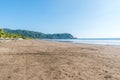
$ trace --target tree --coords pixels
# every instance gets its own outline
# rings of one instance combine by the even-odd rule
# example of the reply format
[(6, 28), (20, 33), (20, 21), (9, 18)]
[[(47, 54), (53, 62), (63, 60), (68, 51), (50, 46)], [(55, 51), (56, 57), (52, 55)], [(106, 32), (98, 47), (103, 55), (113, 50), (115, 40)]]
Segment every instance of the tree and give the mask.
[(19, 34), (14, 34), (6, 32), (5, 33), (3, 29), (0, 29), (0, 38), (8, 38), (12, 39), (15, 38), (22, 38), (23, 36)]

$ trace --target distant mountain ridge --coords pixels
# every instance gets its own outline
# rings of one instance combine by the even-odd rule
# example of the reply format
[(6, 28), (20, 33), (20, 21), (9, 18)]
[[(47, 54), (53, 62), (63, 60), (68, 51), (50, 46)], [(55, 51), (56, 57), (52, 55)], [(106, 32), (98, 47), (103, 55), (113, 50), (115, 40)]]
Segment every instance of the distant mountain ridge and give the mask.
[(72, 35), (68, 33), (61, 33), (51, 34), (47, 34), (39, 32), (32, 31), (26, 30), (16, 30), (8, 29), (4, 28), (3, 30), (8, 33), (15, 34), (19, 34), (26, 37), (38, 39), (72, 39), (76, 38)]

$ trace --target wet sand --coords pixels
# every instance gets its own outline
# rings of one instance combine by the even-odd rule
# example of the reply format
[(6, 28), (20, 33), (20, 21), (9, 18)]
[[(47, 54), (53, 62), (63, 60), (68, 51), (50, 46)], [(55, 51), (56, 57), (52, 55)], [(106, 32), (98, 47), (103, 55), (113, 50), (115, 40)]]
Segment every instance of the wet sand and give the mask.
[(82, 44), (78, 44), (59, 42), (52, 42), (40, 40), (24, 40), (22, 41), (18, 41), (4, 42), (0, 43), (0, 80), (120, 80), (120, 47), (118, 46), (106, 46), (98, 45)]

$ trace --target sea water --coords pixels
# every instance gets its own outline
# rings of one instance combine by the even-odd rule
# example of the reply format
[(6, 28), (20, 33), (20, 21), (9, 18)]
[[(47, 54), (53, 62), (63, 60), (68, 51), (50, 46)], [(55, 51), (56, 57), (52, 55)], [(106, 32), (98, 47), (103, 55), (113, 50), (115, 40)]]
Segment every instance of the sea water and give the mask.
[(77, 39), (51, 39), (52, 41), (65, 42), (79, 43), (91, 44), (95, 44), (108, 45), (120, 45), (120, 38), (81, 38)]

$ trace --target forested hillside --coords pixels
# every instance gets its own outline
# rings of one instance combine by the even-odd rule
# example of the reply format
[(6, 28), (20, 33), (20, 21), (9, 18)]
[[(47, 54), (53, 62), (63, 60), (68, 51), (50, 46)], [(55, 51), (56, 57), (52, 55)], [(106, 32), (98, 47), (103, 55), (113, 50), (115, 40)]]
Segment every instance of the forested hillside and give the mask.
[(53, 34), (46, 34), (39, 32), (32, 31), (24, 30), (14, 30), (8, 29), (4, 29), (5, 32), (13, 34), (19, 34), (25, 37), (33, 38), (38, 39), (73, 39), (74, 38), (71, 34), (67, 33), (63, 33)]
[(25, 38), (23, 36), (19, 34), (17, 34), (13, 33), (15, 34), (6, 32), (2, 29), (0, 29), (0, 36), (1, 40), (3, 37), (3, 39), (8, 38), (12, 39), (15, 38)]

